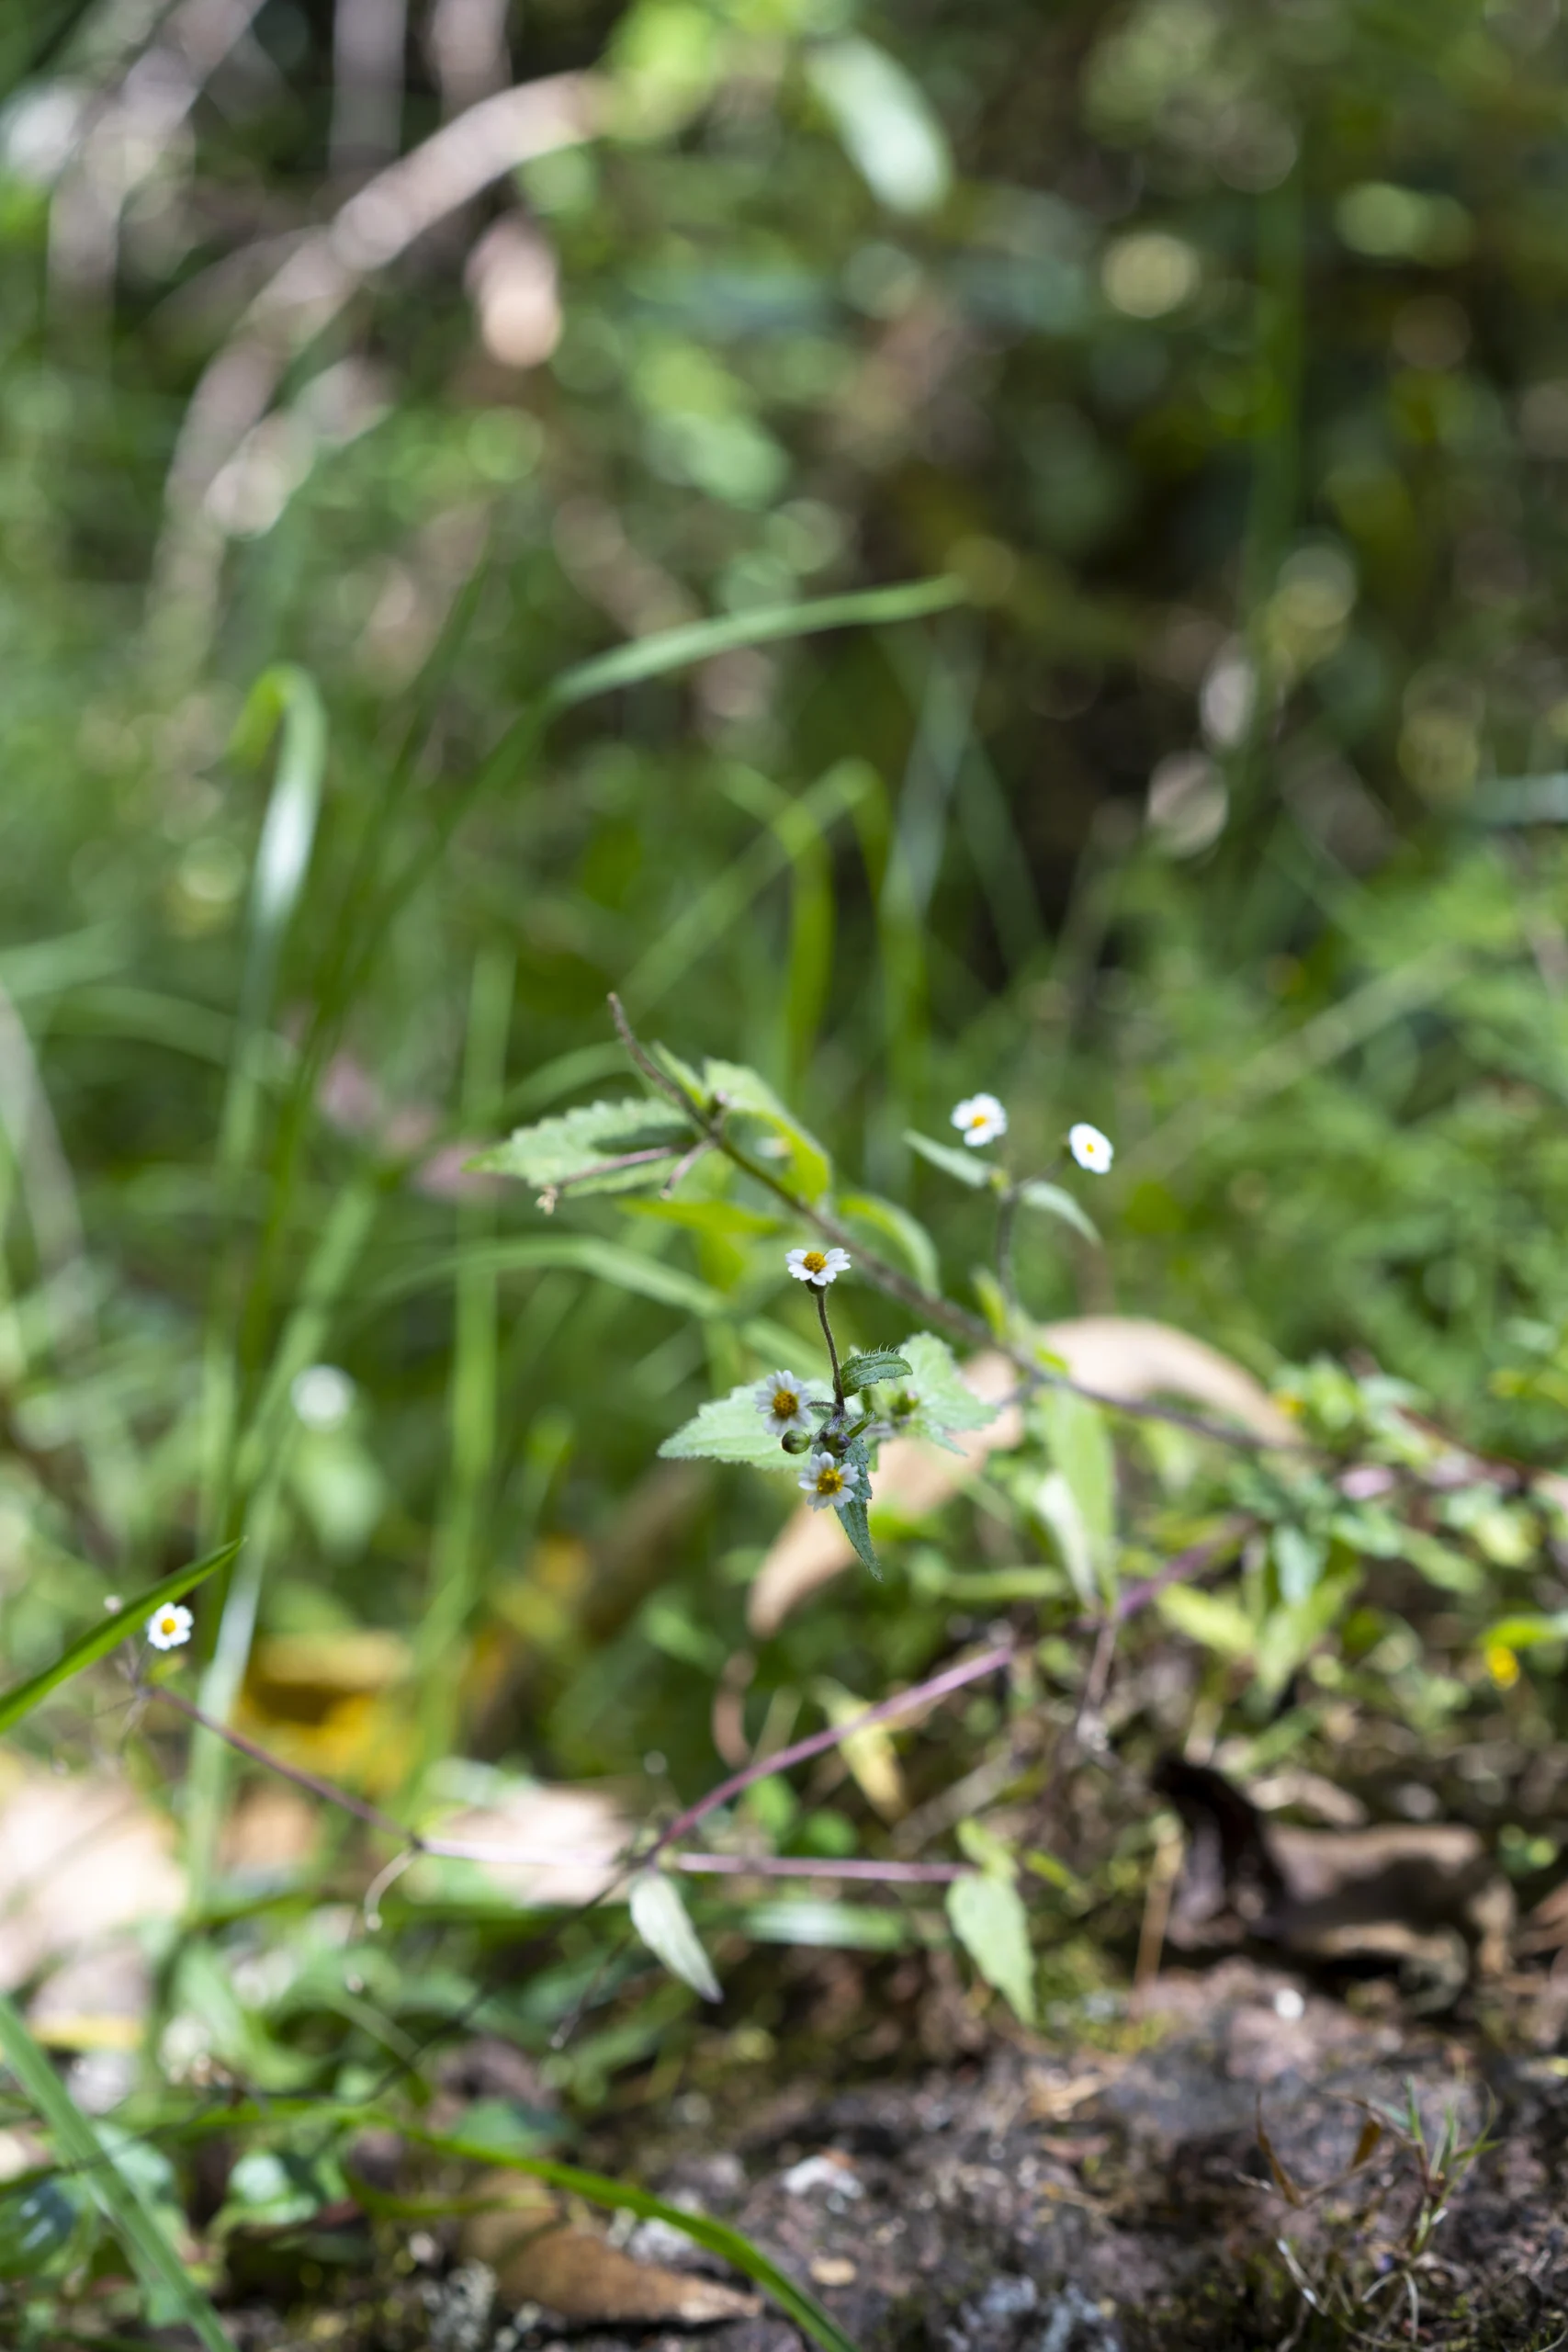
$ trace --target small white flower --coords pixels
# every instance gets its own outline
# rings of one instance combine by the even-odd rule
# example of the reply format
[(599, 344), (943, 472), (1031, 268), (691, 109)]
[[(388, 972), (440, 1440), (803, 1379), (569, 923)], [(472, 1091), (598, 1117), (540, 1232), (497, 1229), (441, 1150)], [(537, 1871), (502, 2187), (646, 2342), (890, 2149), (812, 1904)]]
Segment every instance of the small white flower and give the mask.
[(1110, 1171), (1113, 1157), (1113, 1147), (1106, 1136), (1092, 1125), (1078, 1122), (1070, 1128), (1067, 1139), (1068, 1147), (1075, 1161), (1086, 1170), (1102, 1175)]
[(824, 1450), (811, 1454), (806, 1472), (800, 1476), (797, 1485), (807, 1495), (811, 1509), (818, 1510), (835, 1507), (852, 1499), (860, 1483), (858, 1471), (852, 1464), (840, 1461)]
[(780, 1369), (769, 1374), (758, 1384), (754, 1393), (758, 1411), (773, 1431), (781, 1437), (787, 1431), (795, 1430), (809, 1432), (811, 1426), (805, 1408), (808, 1400), (806, 1385), (791, 1373)]
[(951, 1113), (951, 1124), (961, 1131), (965, 1146), (976, 1148), (988, 1144), (1007, 1132), (1008, 1121), (1006, 1110), (998, 1098), (988, 1093), (981, 1093), (959, 1102)]
[(161, 1650), (167, 1650), (182, 1645), (189, 1640), (194, 1622), (191, 1611), (180, 1604), (165, 1604), (156, 1611), (147, 1623), (147, 1635), (153, 1646)]
[(841, 1273), (849, 1270), (851, 1263), (849, 1253), (839, 1246), (825, 1250), (815, 1248), (792, 1250), (786, 1255), (786, 1263), (789, 1272), (795, 1279), (818, 1288), (826, 1288)]

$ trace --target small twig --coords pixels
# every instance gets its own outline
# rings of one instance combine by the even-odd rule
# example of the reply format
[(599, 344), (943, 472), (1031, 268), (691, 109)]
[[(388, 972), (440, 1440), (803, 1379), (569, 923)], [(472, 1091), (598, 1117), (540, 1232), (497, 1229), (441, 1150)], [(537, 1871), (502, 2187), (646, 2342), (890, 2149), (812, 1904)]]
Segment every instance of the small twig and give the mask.
[(140, 1686), (147, 1695), (155, 1696), (233, 1748), (309, 1792), (345, 1811), (370, 1826), (398, 1838), (418, 1850), (423, 1849), (423, 1839), (375, 1806), (326, 1781), (289, 1764), (222, 1723), (164, 1684), (146, 1684)]
[(749, 1856), (682, 1852), (665, 1855), (666, 1867), (693, 1873), (838, 1879), (894, 1884), (946, 1883), (973, 1873), (973, 1866), (965, 1864), (851, 1859), (829, 1860), (807, 1857)]
[(751, 1764), (734, 1773), (670, 1823), (639, 1860), (645, 1868), (707, 1815), (757, 1781), (840, 1745), (858, 1732), (913, 1710), (1009, 1666), (1017, 1652), (1010, 1640), (933, 1677)]
[(660, 1198), (670, 1199), (684, 1177), (705, 1154), (716, 1147), (708, 1136), (703, 1135), (680, 1160), (671, 1171), (660, 1190)]

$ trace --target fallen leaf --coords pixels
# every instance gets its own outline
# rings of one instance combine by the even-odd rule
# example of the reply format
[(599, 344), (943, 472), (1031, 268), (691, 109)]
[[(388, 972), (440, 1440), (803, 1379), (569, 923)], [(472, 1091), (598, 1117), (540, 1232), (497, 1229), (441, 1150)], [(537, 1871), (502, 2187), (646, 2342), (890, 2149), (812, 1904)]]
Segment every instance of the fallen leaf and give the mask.
[(509, 2209), (471, 2214), (463, 2224), (459, 2245), (465, 2258), (483, 2261), (494, 2270), (502, 2298), (509, 2303), (536, 2302), (565, 2321), (651, 2325), (669, 2323), (698, 2324), (757, 2315), (761, 2307), (758, 2298), (702, 2275), (639, 2262), (595, 2231), (569, 2222), (558, 2211), (543, 2216), (537, 2196), (519, 2195), (514, 2175), (486, 2176), (476, 2187), (506, 2200)]
[[(634, 1826), (617, 1800), (601, 1789), (518, 1781), (490, 1804), (470, 1807), (426, 1826), (430, 1834), (475, 1849), (472, 1858), (493, 1886), (521, 1903), (577, 1906), (601, 1898), (615, 1880)], [(416, 1865), (408, 1883), (416, 1895), (449, 1866), (436, 1861)]]

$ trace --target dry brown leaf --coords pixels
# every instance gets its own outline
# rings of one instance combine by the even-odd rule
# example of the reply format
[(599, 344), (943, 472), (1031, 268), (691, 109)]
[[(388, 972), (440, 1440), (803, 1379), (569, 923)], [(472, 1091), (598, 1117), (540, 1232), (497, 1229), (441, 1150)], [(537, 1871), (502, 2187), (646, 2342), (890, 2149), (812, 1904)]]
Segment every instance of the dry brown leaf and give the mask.
[[(519, 1782), (496, 1804), (467, 1809), (431, 1826), (443, 1838), (475, 1848), (474, 1859), (498, 1889), (524, 1904), (576, 1905), (598, 1900), (615, 1880), (634, 1824), (616, 1798), (601, 1789)], [(410, 1877), (415, 1892), (432, 1874), (421, 1864)]]
[[(1170, 1326), (1145, 1318), (1098, 1315), (1044, 1326), (1043, 1340), (1083, 1385), (1132, 1403), (1167, 1395), (1235, 1420), (1258, 1437), (1288, 1442), (1295, 1433), (1291, 1420), (1251, 1374), (1211, 1346)], [(991, 1424), (960, 1438), (963, 1459), (912, 1440), (895, 1440), (883, 1449), (874, 1490), (873, 1511), (915, 1523), (947, 1502), (991, 1452), (1016, 1447), (1022, 1433), (1022, 1414), (1009, 1403)], [(855, 1555), (836, 1516), (802, 1506), (789, 1520), (765, 1557), (747, 1607), (749, 1628), (761, 1639), (772, 1635), (806, 1598), (852, 1564)], [(988, 1402), (1009, 1398), (1019, 1385), (1019, 1374), (1010, 1361), (998, 1351), (985, 1351), (962, 1367), (964, 1383)]]
[(17, 1765), (7, 1765), (0, 1778), (0, 1990), (11, 1990), (50, 1971), (28, 2012), (36, 2031), (56, 2047), (121, 2048), (135, 2045), (151, 1994), (150, 1968), (134, 1928), (144, 1920), (177, 1917), (186, 1901), (186, 1879), (172, 1853), (172, 1833), (167, 1821), (127, 1785), (90, 1774), (55, 1777)]
[(535, 2301), (566, 2321), (629, 2324), (702, 2324), (754, 2316), (761, 2308), (758, 2298), (702, 2276), (640, 2262), (594, 2232), (560, 2219), (542, 2220), (536, 2199), (518, 2197), (515, 2177), (499, 2174), (478, 2185), (508, 2200), (511, 2210), (471, 2214), (464, 2222), (460, 2242), (464, 2257), (483, 2261), (494, 2270), (502, 2300), (512, 2304)]

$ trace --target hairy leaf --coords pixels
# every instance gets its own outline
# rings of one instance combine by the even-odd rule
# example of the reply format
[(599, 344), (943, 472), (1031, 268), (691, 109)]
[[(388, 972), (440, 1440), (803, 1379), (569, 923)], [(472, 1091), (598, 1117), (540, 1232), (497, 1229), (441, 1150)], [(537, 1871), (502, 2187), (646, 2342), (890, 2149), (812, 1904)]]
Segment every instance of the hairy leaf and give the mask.
[[(660, 1455), (680, 1460), (699, 1458), (751, 1464), (798, 1473), (798, 1459), (784, 1451), (778, 1432), (758, 1409), (758, 1384), (753, 1382), (733, 1389), (723, 1398), (711, 1400), (659, 1447)], [(829, 1392), (820, 1382), (800, 1382), (801, 1396), (807, 1404), (829, 1401)]]
[(901, 1342), (899, 1351), (908, 1363), (911, 1384), (919, 1403), (916, 1411), (904, 1425), (909, 1432), (941, 1442), (953, 1433), (987, 1427), (997, 1417), (998, 1407), (977, 1396), (963, 1379), (950, 1346), (937, 1336), (922, 1331)]
[(620, 1190), (661, 1179), (666, 1171), (662, 1159), (588, 1177), (584, 1171), (632, 1152), (665, 1146), (665, 1157), (673, 1159), (693, 1137), (692, 1125), (672, 1104), (640, 1096), (579, 1106), (521, 1129), (469, 1163), (474, 1170), (515, 1177), (541, 1190), (570, 1182), (575, 1192)]
[(874, 1577), (881, 1581), (882, 1572), (872, 1541), (869, 1523), (869, 1496), (870, 1455), (863, 1440), (856, 1440), (847, 1449), (845, 1460), (858, 1468), (862, 1475), (860, 1487), (846, 1503), (835, 1506), (838, 1517), (858, 1556)]
[(840, 1368), (845, 1392), (855, 1393), (878, 1383), (911, 1378), (914, 1367), (900, 1354), (889, 1350), (876, 1350), (853, 1354), (844, 1360)]

